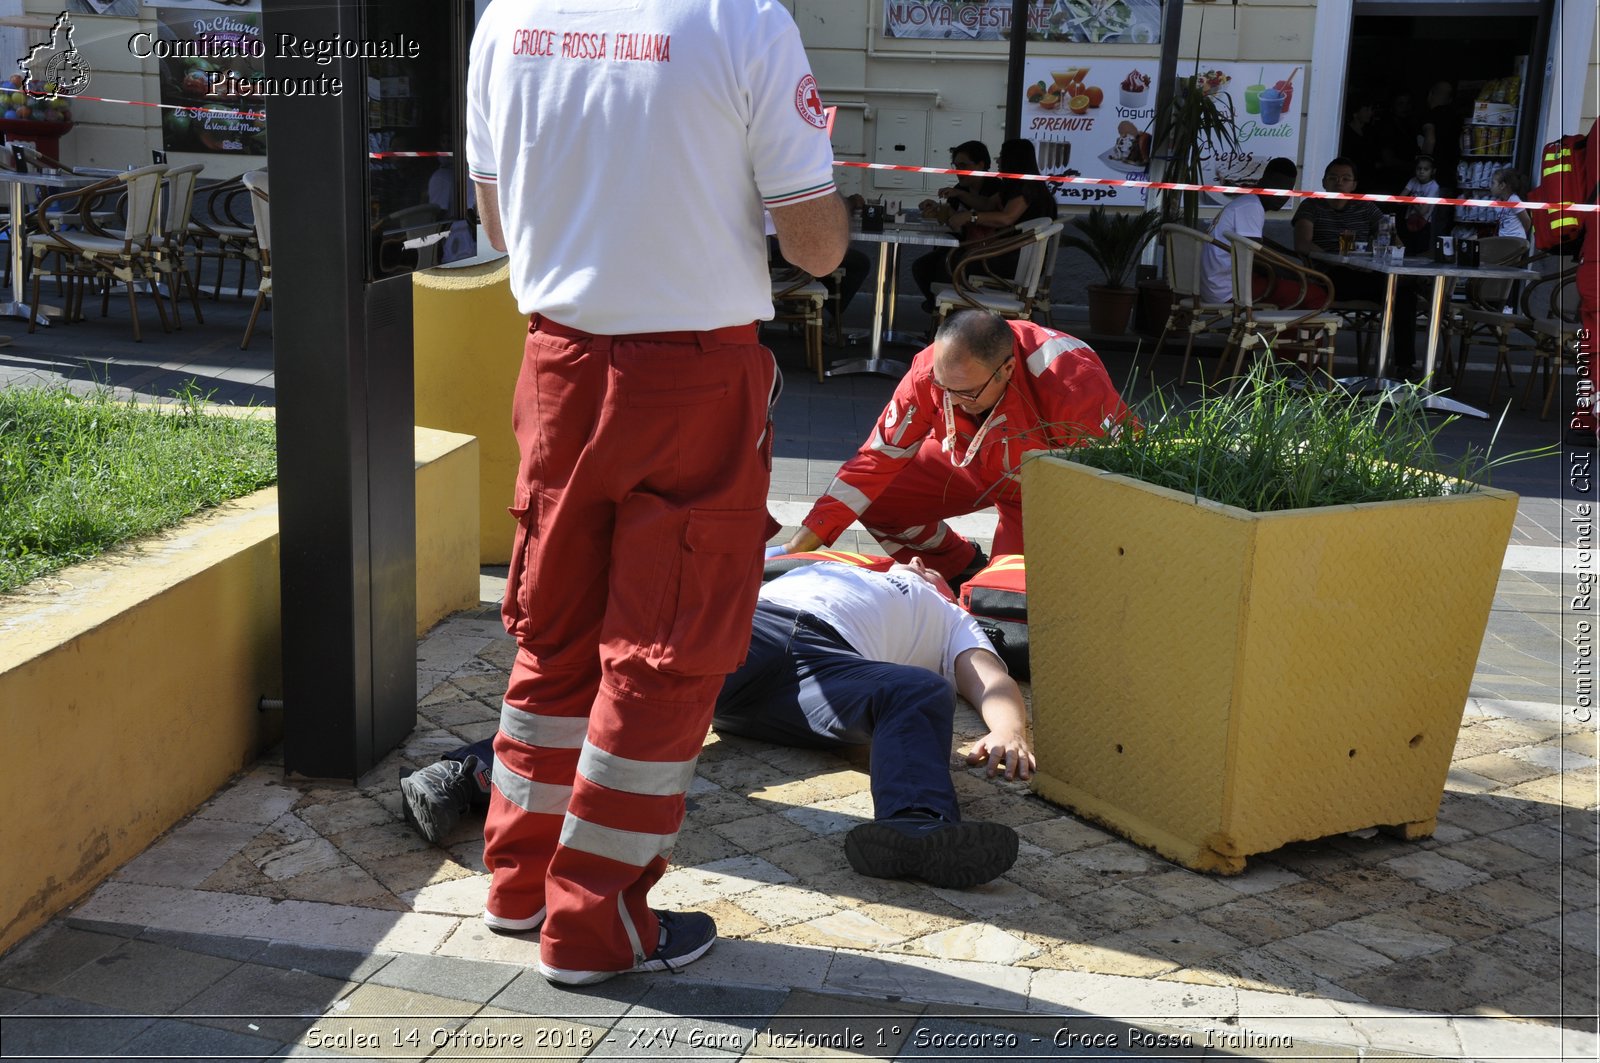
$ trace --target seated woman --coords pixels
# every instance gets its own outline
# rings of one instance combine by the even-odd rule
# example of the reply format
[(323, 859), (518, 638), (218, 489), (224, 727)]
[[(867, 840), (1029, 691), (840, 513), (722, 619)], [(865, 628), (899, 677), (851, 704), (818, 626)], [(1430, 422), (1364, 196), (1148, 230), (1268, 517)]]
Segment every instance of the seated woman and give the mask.
[[(939, 189), (939, 195), (943, 201), (925, 200), (921, 205), (924, 215), (950, 224), (953, 217), (974, 211), (991, 209), (997, 205), (1003, 183), (1001, 179), (958, 176), (955, 184)], [(924, 297), (923, 310), (932, 312), (932, 284), (950, 281), (946, 249), (938, 248), (916, 258), (911, 265), (912, 275)], [(951, 166), (959, 170), (989, 170), (993, 160), (986, 145), (976, 140), (962, 143), (951, 149)], [(966, 242), (987, 237), (993, 230), (976, 226), (951, 224), (951, 228)]]
[[(999, 183), (996, 205), (989, 207), (976, 207), (953, 213), (948, 222), (951, 228), (963, 234), (963, 242), (971, 242), (966, 232), (976, 231), (985, 236), (1010, 228), (1022, 222), (1039, 218), (1054, 220), (1058, 215), (1058, 207), (1049, 183), (1018, 178), (1002, 178)], [(950, 281), (950, 265), (960, 261), (961, 247), (948, 254), (937, 252), (919, 259), (913, 265), (913, 275), (924, 295), (923, 310), (929, 313), (934, 311), (933, 283)], [(1036, 174), (1040, 173), (1033, 141), (1019, 138), (1003, 142), (997, 167), (1003, 173)], [(998, 275), (1015, 270), (1017, 252), (991, 260), (988, 269)], [(937, 263), (926, 265), (929, 259), (936, 257)]]

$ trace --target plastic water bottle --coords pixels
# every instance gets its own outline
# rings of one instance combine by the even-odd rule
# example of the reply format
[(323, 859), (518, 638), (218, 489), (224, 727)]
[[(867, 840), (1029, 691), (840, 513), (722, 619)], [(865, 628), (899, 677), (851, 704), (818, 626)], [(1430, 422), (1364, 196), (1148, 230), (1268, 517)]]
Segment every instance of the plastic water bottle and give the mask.
[(1384, 215), (1378, 226), (1373, 242), (1373, 255), (1375, 260), (1382, 261), (1387, 259), (1389, 255), (1389, 249), (1393, 241), (1392, 233), (1393, 217), (1389, 215)]

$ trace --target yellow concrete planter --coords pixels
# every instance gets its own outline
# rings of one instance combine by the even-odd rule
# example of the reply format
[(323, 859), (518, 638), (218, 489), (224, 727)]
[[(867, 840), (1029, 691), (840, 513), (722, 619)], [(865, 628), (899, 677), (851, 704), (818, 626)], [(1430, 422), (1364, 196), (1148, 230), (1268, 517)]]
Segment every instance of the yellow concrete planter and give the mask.
[[(9, 755), (0, 791), (0, 953), (88, 891), (204, 800), (281, 736), (281, 713), (262, 713), (260, 699), (282, 697), (277, 488), (270, 488), (188, 519), (173, 528), (0, 598), (0, 745)], [(418, 634), (448, 614), (478, 605), (477, 444), (470, 436), (416, 429)]]
[(1047, 456), (1023, 467), (1038, 793), (1194, 869), (1232, 874), (1244, 869), (1245, 857), (1296, 841), (1380, 825), (1419, 838), (1431, 833), (1517, 504), (1514, 493), (1490, 489), (1456, 496), (1256, 514)]
[(512, 428), (512, 401), (528, 329), (528, 317), (519, 313), (509, 287), (508, 258), (466, 266), (425, 270), (413, 274), (413, 301), (415, 364), (415, 416), (418, 424), (474, 436), (479, 440), (479, 564), (500, 566), (508, 562), (516, 525), (506, 510), (512, 501), (520, 456)]

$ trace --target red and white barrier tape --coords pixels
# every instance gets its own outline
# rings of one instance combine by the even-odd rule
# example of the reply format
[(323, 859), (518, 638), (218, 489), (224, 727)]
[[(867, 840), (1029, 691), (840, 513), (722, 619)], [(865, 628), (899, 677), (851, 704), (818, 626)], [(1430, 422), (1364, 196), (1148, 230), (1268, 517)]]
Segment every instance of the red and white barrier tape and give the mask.
[[(198, 107), (116, 98), (81, 95), (67, 97), (73, 101), (104, 102), (178, 111), (187, 111), (211, 116), (256, 119), (264, 119), (268, 116), (263, 111), (246, 111), (207, 106)], [(389, 152), (369, 152), (369, 157), (373, 159), (454, 157), (454, 152)]]
[(208, 114), (226, 117), (266, 118), (265, 112), (245, 111), (205, 106), (196, 107), (116, 98), (75, 95), (62, 97), (71, 102), (82, 101), (105, 102), (172, 110), (202, 112)]
[(835, 160), (835, 166), (879, 170), (964, 176), (993, 177), (1084, 185), (1245, 194), (1311, 199), (1346, 200), (1388, 203), (1563, 210), (1578, 212), (1600, 212), (1600, 205), (1585, 203), (1555, 203), (1356, 193), (1342, 193), (1205, 184), (1011, 173)]

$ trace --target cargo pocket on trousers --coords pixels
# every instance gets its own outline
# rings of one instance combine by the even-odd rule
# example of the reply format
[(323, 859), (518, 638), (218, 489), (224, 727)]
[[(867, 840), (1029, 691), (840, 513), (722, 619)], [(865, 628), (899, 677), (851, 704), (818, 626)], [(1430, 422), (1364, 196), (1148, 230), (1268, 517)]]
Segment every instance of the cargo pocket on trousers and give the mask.
[(690, 510), (684, 525), (676, 603), (665, 620), (666, 636), (657, 644), (654, 665), (666, 673), (690, 676), (724, 675), (737, 669), (748, 651), (755, 592), (759, 586), (763, 561), (762, 545), (768, 517), (765, 507), (742, 510)]
[(531, 507), (533, 492), (529, 486), (517, 485), (513, 504), (507, 511), (517, 522), (508, 568), (505, 594), (502, 601), (502, 622), (507, 632), (515, 636), (519, 624), (529, 615), (524, 590), (528, 583), (528, 557), (530, 526), (528, 511)]

